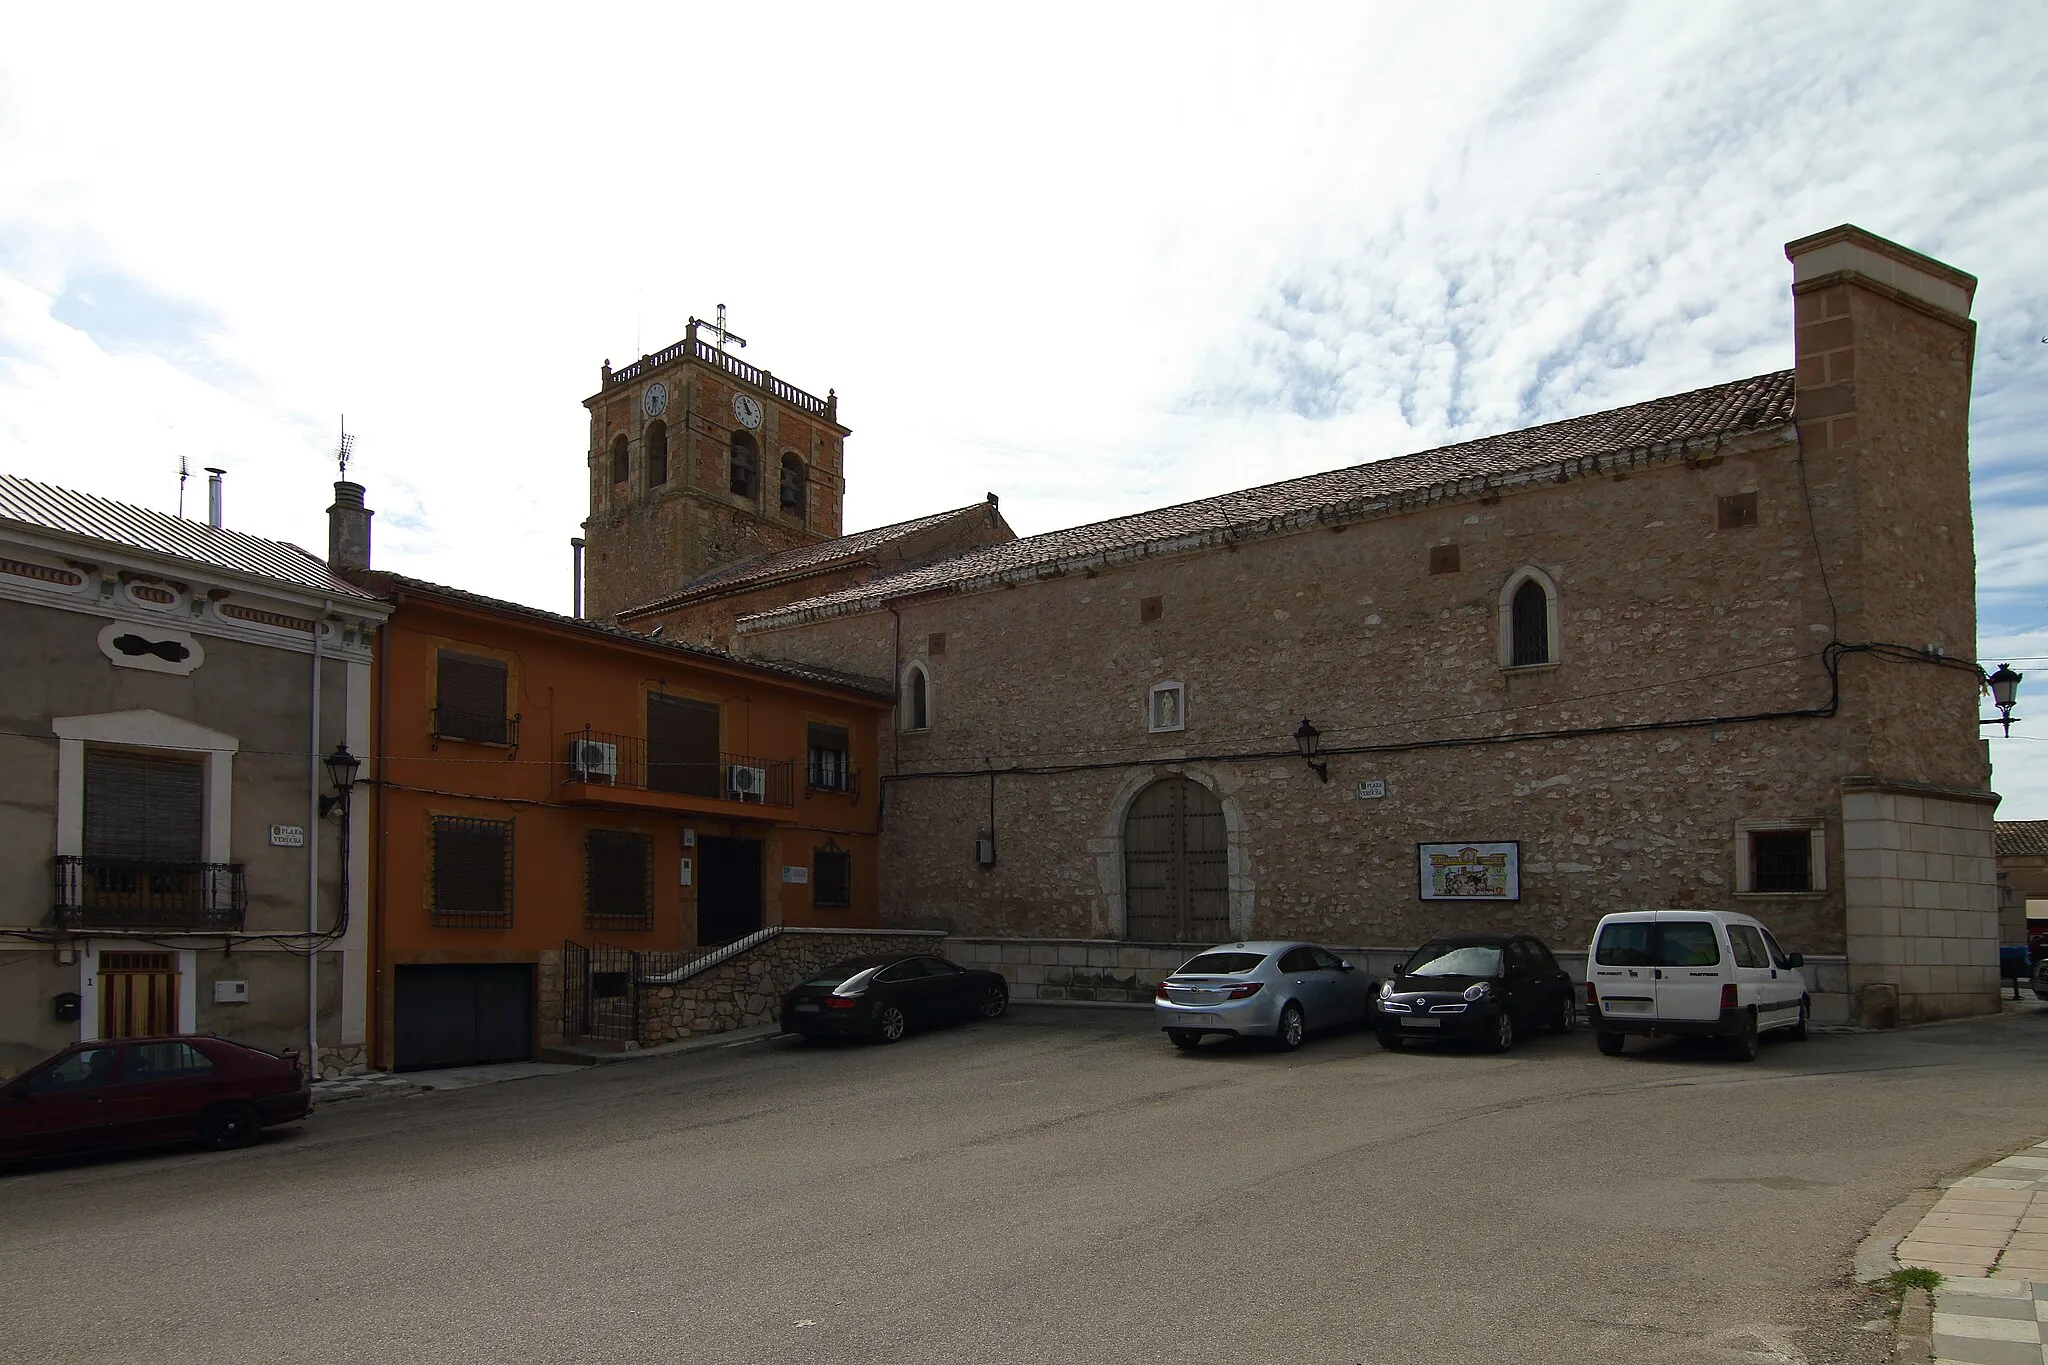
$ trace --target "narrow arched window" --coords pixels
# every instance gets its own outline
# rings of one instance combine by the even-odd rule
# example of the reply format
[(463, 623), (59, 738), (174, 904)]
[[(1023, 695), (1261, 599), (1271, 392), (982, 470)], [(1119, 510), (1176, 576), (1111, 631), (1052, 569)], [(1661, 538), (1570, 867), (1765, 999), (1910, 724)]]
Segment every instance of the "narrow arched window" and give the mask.
[(802, 518), (807, 512), (807, 470), (802, 460), (794, 452), (786, 452), (781, 459), (780, 505), (783, 511)]
[(1525, 581), (1516, 589), (1511, 602), (1511, 648), (1510, 667), (1523, 667), (1551, 663), (1549, 595), (1541, 583), (1532, 578)]
[(629, 446), (627, 437), (622, 434), (614, 438), (611, 447), (611, 482), (616, 485), (628, 483), (630, 477)]
[(730, 467), (729, 488), (733, 494), (751, 498), (755, 495), (758, 460), (758, 448), (752, 436), (744, 431), (734, 430), (730, 443)]
[(902, 728), (907, 731), (922, 731), (930, 728), (931, 702), (929, 678), (922, 664), (912, 663), (906, 673), (902, 707)]
[(644, 437), (647, 484), (651, 487), (664, 485), (668, 478), (668, 447), (665, 423), (657, 419), (648, 425)]

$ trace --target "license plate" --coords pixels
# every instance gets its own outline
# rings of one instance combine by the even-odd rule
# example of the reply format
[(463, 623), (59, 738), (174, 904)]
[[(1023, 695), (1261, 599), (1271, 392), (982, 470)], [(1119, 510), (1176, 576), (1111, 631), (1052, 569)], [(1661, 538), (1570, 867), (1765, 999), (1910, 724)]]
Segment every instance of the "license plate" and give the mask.
[(1651, 1000), (1603, 998), (1600, 1005), (1607, 1013), (1616, 1014), (1648, 1013), (1652, 1005)]
[(817, 1004), (809, 1002), (799, 1002), (794, 1005), (794, 1011), (799, 1013), (806, 1012), (818, 1012), (819, 1008)]
[(1407, 1017), (1400, 1020), (1403, 1026), (1409, 1028), (1442, 1028), (1442, 1020), (1434, 1017)]
[(1199, 1028), (1216, 1026), (1216, 1020), (1214, 1015), (1205, 1013), (1188, 1013), (1175, 1016), (1174, 1024), (1181, 1027)]

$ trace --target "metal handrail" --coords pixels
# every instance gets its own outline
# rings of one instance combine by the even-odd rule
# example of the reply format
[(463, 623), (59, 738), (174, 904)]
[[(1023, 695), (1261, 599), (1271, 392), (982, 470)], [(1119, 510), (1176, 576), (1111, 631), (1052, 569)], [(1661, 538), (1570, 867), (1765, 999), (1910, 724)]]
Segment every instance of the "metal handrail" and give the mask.
[(246, 868), (242, 864), (143, 860), (61, 855), (54, 860), (52, 924), (71, 930), (177, 930), (237, 932), (242, 928), (247, 908)]

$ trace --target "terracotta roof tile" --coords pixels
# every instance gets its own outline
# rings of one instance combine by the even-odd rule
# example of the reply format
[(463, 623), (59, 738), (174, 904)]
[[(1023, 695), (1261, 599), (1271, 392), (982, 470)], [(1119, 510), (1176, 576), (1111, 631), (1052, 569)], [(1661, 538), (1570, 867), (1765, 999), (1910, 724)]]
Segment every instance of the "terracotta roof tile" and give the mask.
[(2000, 856), (2048, 856), (2048, 820), (2027, 821), (1995, 821), (1995, 853)]
[(1346, 508), (1473, 479), (1521, 474), (1568, 462), (1725, 434), (1733, 436), (1782, 426), (1793, 418), (1793, 372), (1780, 371), (1598, 413), (988, 546), (945, 560), (742, 619), (759, 625), (806, 615), (863, 609), (888, 600), (1111, 552), (1128, 551), (1205, 532), (1259, 528), (1280, 518)]

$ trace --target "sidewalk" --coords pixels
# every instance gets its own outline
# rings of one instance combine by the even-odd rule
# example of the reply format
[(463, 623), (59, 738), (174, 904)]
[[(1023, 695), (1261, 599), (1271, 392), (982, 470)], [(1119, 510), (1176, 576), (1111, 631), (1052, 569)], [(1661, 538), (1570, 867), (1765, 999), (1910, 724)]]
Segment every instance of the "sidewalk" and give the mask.
[(1898, 1245), (1894, 1254), (1901, 1266), (1933, 1269), (1945, 1276), (1934, 1297), (1933, 1358), (1937, 1365), (2048, 1365), (2048, 1141), (2006, 1158), (1952, 1184)]
[(537, 1062), (517, 1062), (401, 1073), (375, 1072), (314, 1083), (312, 1091), (316, 1106), (369, 1095), (402, 1095), (434, 1090), (452, 1090), (583, 1069), (580, 1065)]

